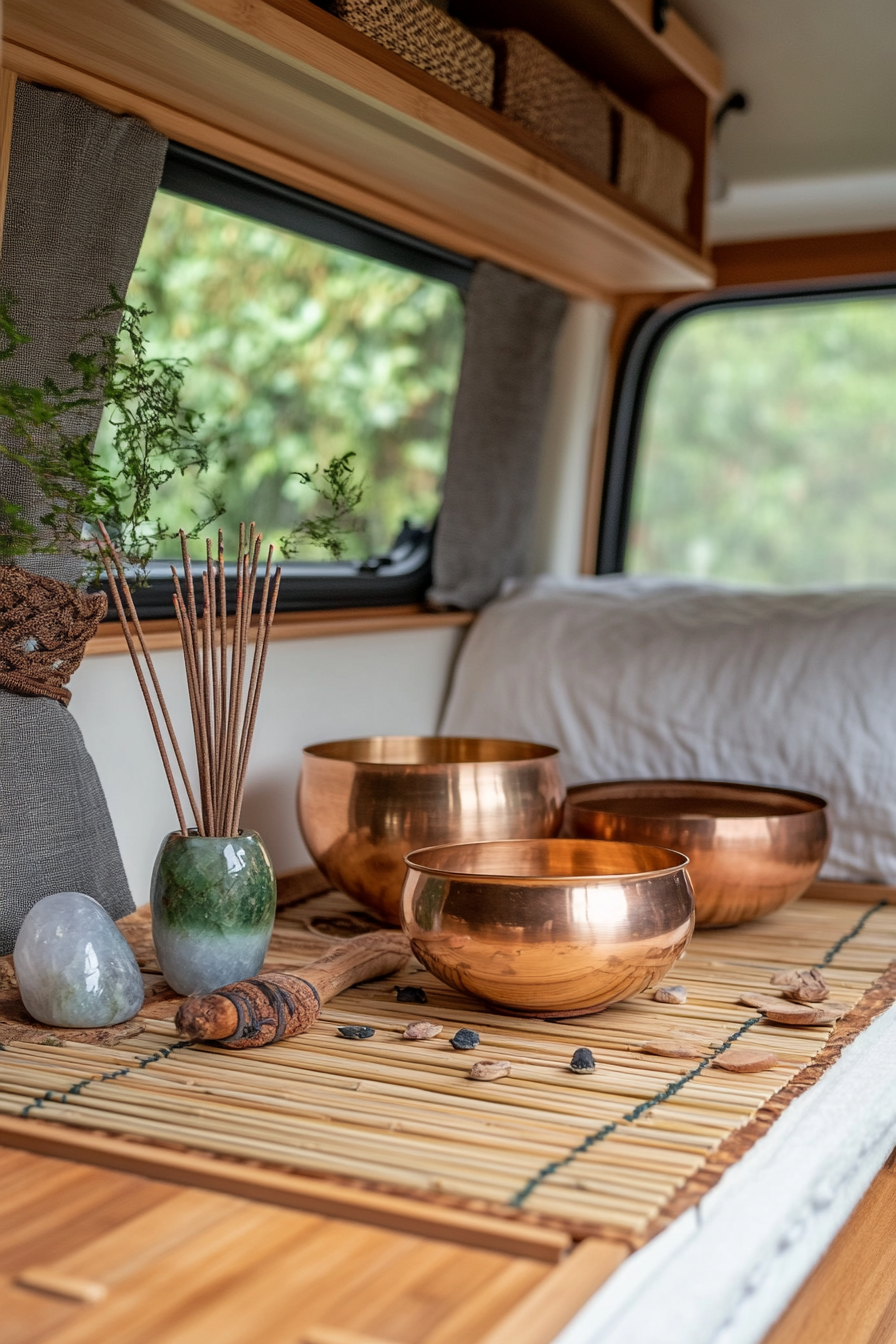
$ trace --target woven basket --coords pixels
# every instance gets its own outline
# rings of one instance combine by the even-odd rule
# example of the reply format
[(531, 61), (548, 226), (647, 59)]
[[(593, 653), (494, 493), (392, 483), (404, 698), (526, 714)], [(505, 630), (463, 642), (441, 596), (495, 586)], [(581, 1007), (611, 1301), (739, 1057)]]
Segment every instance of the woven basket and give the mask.
[(496, 51), (494, 108), (560, 148), (603, 178), (609, 179), (611, 167), (611, 107), (600, 88), (565, 64), (560, 58), (527, 33), (513, 29), (480, 34)]
[(693, 174), (693, 161), (690, 152), (682, 142), (662, 130), (646, 115), (636, 110), (607, 90), (606, 96), (616, 114), (618, 125), (618, 161), (614, 180), (619, 189), (650, 210), (667, 224), (684, 232), (687, 227), (687, 197)]
[(354, 28), (456, 90), (487, 106), (491, 105), (494, 79), (494, 54), (490, 47), (440, 9), (424, 0), (330, 0), (326, 8)]

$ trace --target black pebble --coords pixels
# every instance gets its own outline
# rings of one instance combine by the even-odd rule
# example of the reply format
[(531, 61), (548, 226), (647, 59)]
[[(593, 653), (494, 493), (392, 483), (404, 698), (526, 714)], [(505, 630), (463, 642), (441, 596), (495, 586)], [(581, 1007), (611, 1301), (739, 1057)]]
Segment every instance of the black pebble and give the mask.
[(375, 1035), (375, 1029), (369, 1026), (363, 1025), (349, 1025), (336, 1028), (339, 1034), (345, 1038), (353, 1040), (359, 1040), (368, 1039)]
[(450, 1042), (454, 1049), (459, 1050), (471, 1050), (480, 1044), (480, 1036), (474, 1031), (467, 1029), (460, 1029), (454, 1036)]
[(402, 1003), (427, 1003), (427, 995), (424, 989), (412, 986), (396, 986), (397, 1002)]
[(582, 1047), (575, 1050), (569, 1067), (574, 1072), (580, 1073), (593, 1072), (596, 1066), (594, 1058), (590, 1049)]

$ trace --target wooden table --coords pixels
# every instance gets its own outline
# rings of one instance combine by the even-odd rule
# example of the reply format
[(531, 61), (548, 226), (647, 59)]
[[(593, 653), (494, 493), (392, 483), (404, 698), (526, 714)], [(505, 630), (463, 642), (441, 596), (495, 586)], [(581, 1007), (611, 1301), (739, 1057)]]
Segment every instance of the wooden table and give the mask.
[[(0, 1309), (4, 1344), (70, 1344), (98, 1340), (124, 1344), (302, 1344), (547, 1344), (613, 1265), (604, 1248), (586, 1242), (556, 1268), (524, 1256), (505, 1255), (292, 1210), (10, 1149), (0, 1149), (3, 1220), (0, 1226)], [(887, 1344), (896, 1337), (896, 1166), (891, 1162), (881, 1173), (844, 1230), (764, 1344)], [(107, 1291), (103, 1300), (91, 1303), (15, 1282), (31, 1269), (71, 1278)]]
[[(5, 1148), (0, 1150), (0, 1186), (3, 1190), (0, 1229), (0, 1315), (4, 1344), (70, 1344), (98, 1340), (119, 1344), (289, 1344), (545, 1344), (622, 1258), (597, 1242), (584, 1242), (557, 1266), (522, 1255), (502, 1254), (94, 1167)], [(102, 1300), (92, 1302), (62, 1295), (68, 1280)], [(19, 1276), (40, 1286), (23, 1286)]]

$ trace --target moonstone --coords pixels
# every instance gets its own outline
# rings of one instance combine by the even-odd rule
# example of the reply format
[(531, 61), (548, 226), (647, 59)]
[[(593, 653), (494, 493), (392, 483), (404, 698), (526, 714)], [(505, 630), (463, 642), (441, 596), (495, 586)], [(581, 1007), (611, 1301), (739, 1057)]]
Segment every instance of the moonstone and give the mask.
[(13, 955), (16, 976), (24, 1006), (34, 1019), (52, 1026), (85, 1028), (106, 1027), (126, 1020), (138, 1013), (144, 998), (142, 978), (133, 953), (110, 916), (96, 900), (82, 893), (64, 892), (42, 898), (26, 915), (17, 938)]

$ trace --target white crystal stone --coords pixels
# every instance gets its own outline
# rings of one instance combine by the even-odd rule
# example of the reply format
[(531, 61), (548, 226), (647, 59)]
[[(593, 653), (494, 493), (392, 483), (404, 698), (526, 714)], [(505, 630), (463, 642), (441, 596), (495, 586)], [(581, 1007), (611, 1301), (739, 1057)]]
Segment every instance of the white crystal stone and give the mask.
[(43, 897), (26, 915), (18, 935), (13, 955), (16, 976), (25, 1008), (38, 1022), (61, 1027), (91, 1028), (109, 1026), (135, 1016), (144, 1002), (142, 977), (130, 947), (107, 912), (95, 899), (81, 893), (65, 892)]

